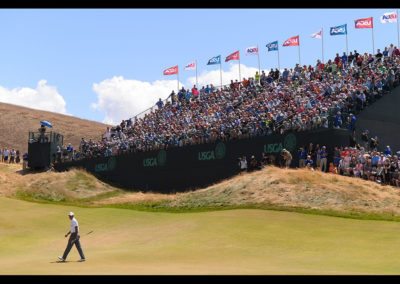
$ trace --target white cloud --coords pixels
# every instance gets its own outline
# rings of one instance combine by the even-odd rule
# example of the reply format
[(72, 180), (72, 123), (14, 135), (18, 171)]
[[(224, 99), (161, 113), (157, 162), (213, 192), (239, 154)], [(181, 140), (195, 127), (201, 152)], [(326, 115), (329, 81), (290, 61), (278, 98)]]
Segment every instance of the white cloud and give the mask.
[[(198, 84), (200, 87), (204, 85), (211, 84), (219, 88), (221, 82), (220, 77), (220, 70), (221, 69), (217, 68), (211, 71), (203, 71), (198, 77)], [(230, 83), (230, 80), (239, 80), (239, 64), (231, 64), (229, 70), (227, 71), (222, 70), (222, 84), (225, 85)], [(241, 80), (245, 77), (253, 77), (258, 69), (253, 67), (249, 67), (240, 63), (241, 75)], [(188, 78), (189, 85), (192, 87), (196, 82), (196, 77), (195, 76)]]
[(27, 107), (35, 109), (61, 113), (63, 114), (67, 114), (66, 107), (66, 103), (62, 95), (60, 95), (55, 87), (47, 85), (47, 80), (40, 80), (37, 85), (36, 89), (26, 87), (10, 89), (0, 86), (0, 102), (8, 103)]
[(92, 104), (93, 108), (105, 113), (104, 123), (115, 124), (123, 120), (133, 116), (155, 105), (159, 98), (165, 99), (170, 94), (172, 90), (176, 90), (177, 86), (176, 80), (159, 80), (152, 83), (142, 81), (125, 79), (121, 76), (116, 76), (110, 79), (107, 79), (99, 83), (93, 84), (93, 89), (98, 97), (96, 103)]
[[(114, 125), (147, 109), (155, 105), (159, 98), (165, 99), (170, 94), (172, 90), (176, 91), (177, 85), (176, 80), (160, 80), (152, 82), (148, 82), (136, 80), (126, 79), (121, 76), (116, 76), (93, 84), (93, 89), (97, 96), (97, 102), (93, 103), (91, 107), (105, 114), (103, 122)], [(211, 83), (218, 88), (220, 84), (220, 72), (218, 68), (214, 70), (202, 72), (198, 77), (199, 87)], [(223, 84), (229, 84), (231, 79), (238, 79), (239, 75), (238, 70), (238, 64), (232, 64), (227, 72), (222, 70)], [(258, 69), (241, 64), (241, 77), (254, 77), (255, 73)], [(192, 87), (196, 81), (196, 76), (188, 78), (184, 86)]]

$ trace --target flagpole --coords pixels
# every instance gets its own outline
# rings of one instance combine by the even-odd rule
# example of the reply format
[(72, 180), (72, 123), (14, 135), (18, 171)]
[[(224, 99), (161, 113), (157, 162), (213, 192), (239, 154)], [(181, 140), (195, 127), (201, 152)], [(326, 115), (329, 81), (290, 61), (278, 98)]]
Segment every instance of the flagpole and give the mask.
[(346, 54), (348, 54), (348, 41), (347, 30), (347, 26), (346, 28)]
[(323, 28), (321, 28), (321, 30), (322, 36), (321, 34), (322, 38), (322, 63), (324, 63), (324, 35)]
[(241, 79), (241, 75), (240, 62), (240, 53), (239, 55), (239, 80), (238, 80), (240, 83)]
[(278, 50), (277, 48), (278, 54), (277, 52), (278, 56), (278, 68), (280, 71), (280, 61), (279, 48), (279, 44), (278, 46)]
[[(372, 45), (373, 49), (372, 54), (373, 56), (375, 51), (374, 44), (374, 28), (372, 25), (372, 30), (371, 28), (372, 32)], [(373, 25), (373, 23), (371, 24)]]
[(196, 68), (196, 87), (199, 88), (198, 83), (198, 79), (197, 66), (197, 60), (195, 60)]
[[(178, 86), (178, 92), (179, 92), (179, 71), (177, 72), (177, 86)], [(178, 69), (179, 70), (179, 69)]]
[(259, 47), (257, 44), (257, 50), (258, 60), (259, 74), (259, 84), (260, 82), (260, 77), (261, 79), (260, 75), (261, 77), (260, 63), (259, 51)]
[(299, 42), (298, 48), (299, 62), (300, 67), (301, 65), (300, 52), (300, 44)]
[(222, 89), (222, 66), (221, 68), (222, 65), (220, 60), (220, 77), (221, 91)]
[(400, 43), (399, 28), (399, 23), (398, 14), (398, 10), (397, 8), (396, 13), (397, 29), (398, 44), (397, 47), (400, 48)]

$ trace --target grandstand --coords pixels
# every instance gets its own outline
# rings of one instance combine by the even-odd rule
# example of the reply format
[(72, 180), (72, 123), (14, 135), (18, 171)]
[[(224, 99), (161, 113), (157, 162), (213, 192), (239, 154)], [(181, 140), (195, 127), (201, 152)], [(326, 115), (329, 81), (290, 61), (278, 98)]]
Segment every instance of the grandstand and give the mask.
[[(390, 56), (373, 56), (368, 53), (342, 57), (338, 56), (324, 64), (319, 61), (316, 66), (301, 66), (297, 63), (293, 69), (268, 73), (262, 72), (259, 83), (251, 77), (240, 82), (234, 82), (219, 89), (212, 86), (203, 87), (200, 91), (182, 88), (177, 94), (172, 93), (166, 101), (132, 118), (122, 121), (119, 125), (107, 130), (100, 141), (82, 141), (80, 147), (80, 157), (74, 161), (56, 165), (57, 170), (64, 170), (71, 167), (83, 167), (104, 179), (127, 188), (166, 191), (185, 190), (209, 184), (238, 173), (237, 158), (245, 155), (249, 156), (254, 155), (260, 160), (262, 152), (271, 156), (278, 166), (282, 163), (280, 152), (284, 148), (288, 149), (294, 157), (291, 166), (298, 166), (297, 149), (310, 143), (328, 146), (328, 163), (333, 161), (334, 148), (348, 146), (352, 133), (356, 128), (356, 116), (362, 117), (361, 121), (365, 121), (374, 116), (374, 104), (392, 104), (386, 98), (396, 96), (389, 93), (399, 84), (400, 51), (396, 48)], [(385, 129), (387, 134), (391, 130)]]

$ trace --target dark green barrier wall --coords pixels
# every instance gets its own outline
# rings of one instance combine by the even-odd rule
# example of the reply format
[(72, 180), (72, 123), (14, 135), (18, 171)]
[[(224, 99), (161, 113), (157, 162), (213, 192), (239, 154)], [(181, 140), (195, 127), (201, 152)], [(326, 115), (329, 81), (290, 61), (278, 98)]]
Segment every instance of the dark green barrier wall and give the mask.
[(213, 144), (190, 146), (143, 153), (135, 153), (105, 158), (99, 158), (72, 162), (56, 165), (57, 170), (62, 171), (72, 167), (82, 167), (107, 182), (132, 190), (163, 192), (172, 192), (189, 190), (205, 186), (235, 175), (238, 171), (238, 157), (246, 155), (248, 159), (254, 154), (259, 161), (263, 152), (276, 155), (278, 163), (280, 151), (285, 148), (291, 151), (293, 156), (292, 167), (298, 166), (297, 151), (300, 146), (307, 145), (311, 142), (315, 144), (326, 145), (330, 153), (329, 160), (332, 160), (333, 146), (347, 146), (349, 141), (349, 134), (346, 130), (322, 129), (310, 132), (290, 133), (283, 135), (275, 135), (225, 142), (218, 142)]

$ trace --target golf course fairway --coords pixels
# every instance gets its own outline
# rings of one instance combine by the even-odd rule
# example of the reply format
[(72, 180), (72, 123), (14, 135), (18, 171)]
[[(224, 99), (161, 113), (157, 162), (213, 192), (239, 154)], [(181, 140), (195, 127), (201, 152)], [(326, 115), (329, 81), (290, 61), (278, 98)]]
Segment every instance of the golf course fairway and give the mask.
[[(85, 208), (35, 203), (0, 197), (0, 274), (133, 274), (398, 274), (400, 270), (400, 222), (360, 220), (287, 212), (250, 209), (230, 210), (194, 213), (159, 213), (109, 208)], [(67, 242), (64, 235), (69, 229), (69, 220), (67, 215), (69, 211), (74, 211), (80, 225), (81, 235), (81, 242), (87, 261), (82, 263), (78, 262), (79, 256), (75, 247), (71, 251), (66, 263), (57, 263), (57, 256), (62, 255)]]

